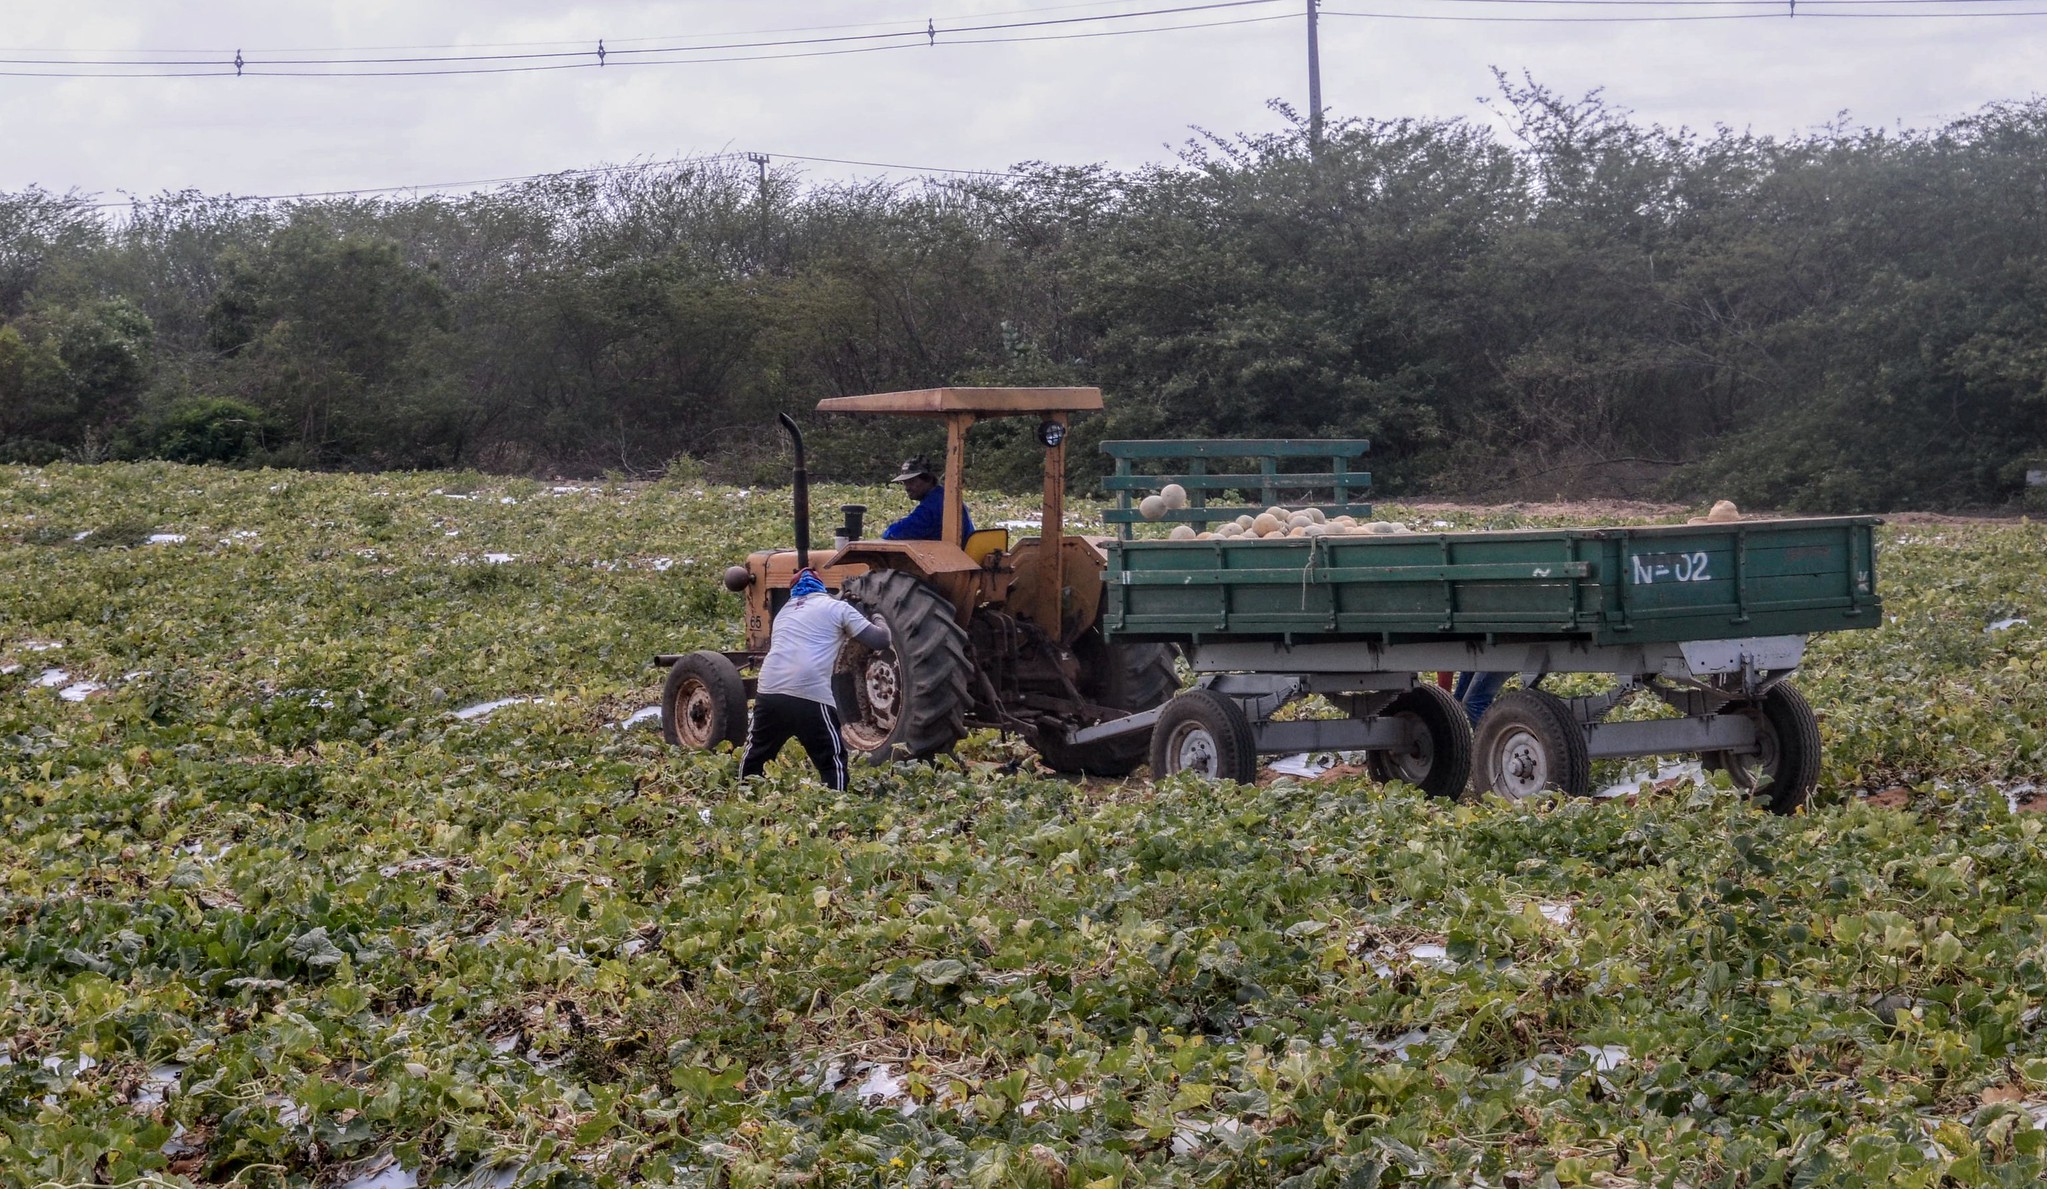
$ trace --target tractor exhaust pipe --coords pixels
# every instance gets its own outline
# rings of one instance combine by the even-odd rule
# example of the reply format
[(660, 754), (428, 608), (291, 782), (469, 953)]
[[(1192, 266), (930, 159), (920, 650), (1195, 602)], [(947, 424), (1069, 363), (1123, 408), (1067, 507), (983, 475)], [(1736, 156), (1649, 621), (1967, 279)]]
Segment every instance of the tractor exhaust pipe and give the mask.
[(809, 493), (802, 435), (796, 421), (785, 412), (777, 416), (792, 440), (794, 452), (793, 488), (795, 543), (799, 571), (809, 568), (810, 524)]

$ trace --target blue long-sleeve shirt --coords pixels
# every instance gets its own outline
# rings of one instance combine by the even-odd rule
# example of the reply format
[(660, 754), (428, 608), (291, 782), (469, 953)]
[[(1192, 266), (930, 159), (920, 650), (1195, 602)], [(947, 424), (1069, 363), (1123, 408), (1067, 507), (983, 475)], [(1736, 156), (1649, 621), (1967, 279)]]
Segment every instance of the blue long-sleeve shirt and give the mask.
[[(944, 487), (935, 485), (908, 515), (890, 524), (882, 534), (884, 540), (940, 540), (942, 535)], [(962, 542), (975, 531), (970, 513), (962, 506)]]

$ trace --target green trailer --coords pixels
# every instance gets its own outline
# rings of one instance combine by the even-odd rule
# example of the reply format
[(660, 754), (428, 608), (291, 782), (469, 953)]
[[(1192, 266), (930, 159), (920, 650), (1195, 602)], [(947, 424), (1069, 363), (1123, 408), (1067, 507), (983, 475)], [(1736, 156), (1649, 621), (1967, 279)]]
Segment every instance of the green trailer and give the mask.
[[(1749, 520), (1666, 526), (1186, 540), (1128, 539), (1110, 542), (1101, 624), (1112, 644), (1177, 644), (1199, 680), (1165, 706), (1073, 731), (1075, 746), (1148, 729), (1155, 776), (1188, 770), (1249, 782), (1260, 754), (1363, 751), (1373, 771), (1449, 797), (1471, 785), (1519, 798), (1546, 788), (1585, 794), (1592, 759), (1696, 753), (1780, 813), (1801, 807), (1818, 776), (1819, 741), (1813, 712), (1790, 681), (1814, 632), (1876, 627), (1883, 619), (1874, 566), (1875, 517)], [(1524, 688), (1501, 697), (1473, 731), (1461, 705), (1419, 674), (1454, 671), (1517, 673)], [(1175, 443), (1119, 443), (1116, 524), (1132, 525), (1127, 493), (1181, 478), (1171, 472), (1130, 479), (1125, 458), (1168, 459)], [(1565, 699), (1540, 687), (1554, 673), (1600, 673), (1615, 680), (1602, 695)], [(1609, 712), (1636, 695), (1655, 697), (1677, 716), (1614, 723)], [(1280, 719), (1279, 710), (1310, 695), (1322, 695), (1346, 717)], [(1256, 477), (1196, 475), (1211, 490)], [(1316, 457), (1314, 443), (1289, 442), (1290, 457)], [(1189, 508), (1179, 521), (1227, 518)], [(1351, 496), (1360, 475), (1338, 470)], [(1233, 443), (1240, 455), (1274, 443)]]
[(1185, 643), (1266, 640), (1283, 643), (1373, 640), (1384, 644), (1522, 635), (1605, 646), (1812, 632), (1872, 626), (1881, 618), (1873, 571), (1874, 517), (1751, 521), (1675, 526), (1287, 538), (1117, 541), (1110, 548), (1104, 623), (1113, 638)]

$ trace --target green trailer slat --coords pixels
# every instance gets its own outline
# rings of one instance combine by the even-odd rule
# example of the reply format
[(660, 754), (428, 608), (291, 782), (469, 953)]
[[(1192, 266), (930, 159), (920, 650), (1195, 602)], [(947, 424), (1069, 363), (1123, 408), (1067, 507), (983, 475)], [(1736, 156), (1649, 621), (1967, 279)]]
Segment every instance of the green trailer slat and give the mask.
[(1111, 440), (1100, 443), (1100, 451), (1119, 459), (1150, 459), (1192, 457), (1278, 457), (1301, 458), (1359, 457), (1370, 451), (1368, 439), (1173, 439), (1169, 440)]
[(1339, 482), (1363, 488), (1370, 485), (1371, 473), (1363, 471), (1292, 473), (1278, 472), (1268, 475), (1262, 473), (1149, 475), (1139, 474), (1106, 476), (1100, 481), (1104, 490), (1154, 492), (1166, 482), (1178, 483), (1190, 492), (1260, 489), (1271, 483), (1283, 488), (1330, 488)]
[(1592, 563), (1582, 561), (1550, 564), (1516, 563), (1419, 566), (1367, 566), (1260, 569), (1125, 571), (1115, 580), (1124, 585), (1225, 585), (1259, 583), (1294, 583), (1302, 585), (1353, 582), (1398, 582), (1550, 580), (1588, 577), (1593, 569)]
[[(1266, 506), (1227, 506), (1219, 505), (1191, 506), (1164, 512), (1156, 521), (1170, 523), (1217, 523), (1236, 520), (1241, 515), (1255, 516), (1266, 511)], [(1289, 510), (1303, 510), (1308, 507), (1317, 507), (1330, 518), (1342, 515), (1370, 517), (1372, 505), (1368, 503), (1287, 504)], [(1146, 517), (1137, 509), (1106, 508), (1100, 512), (1104, 522), (1114, 524), (1154, 523), (1152, 518)]]
[(1874, 518), (1832, 518), (1701, 525), (1246, 540), (1116, 542), (1111, 547), (1104, 621), (1110, 636), (1174, 640), (1362, 638), (1384, 639), (1548, 635), (1600, 644), (1664, 642), (1875, 627), (1883, 620), (1875, 581)]
[[(1102, 510), (1105, 522), (1116, 527), (1119, 539), (1132, 540), (1132, 526), (1153, 519), (1203, 526), (1259, 513), (1275, 503), (1302, 509), (1310, 499), (1327, 516), (1371, 517), (1372, 506), (1355, 498), (1372, 484), (1370, 472), (1352, 470), (1353, 461), (1369, 451), (1368, 439), (1183, 439), (1103, 442), (1100, 448), (1115, 460), (1114, 474), (1105, 479), (1104, 488), (1116, 497), (1116, 508)], [(1158, 517), (1143, 517), (1133, 505), (1132, 495), (1176, 483), (1186, 490), (1189, 506)], [(1209, 461), (1220, 458), (1255, 461), (1258, 472), (1210, 474)], [(1236, 491), (1261, 500), (1258, 506), (1211, 506), (1209, 493)], [(1326, 471), (1282, 472), (1280, 463), (1309, 459), (1326, 464)], [(1144, 462), (1152, 473), (1139, 474), (1132, 462)]]

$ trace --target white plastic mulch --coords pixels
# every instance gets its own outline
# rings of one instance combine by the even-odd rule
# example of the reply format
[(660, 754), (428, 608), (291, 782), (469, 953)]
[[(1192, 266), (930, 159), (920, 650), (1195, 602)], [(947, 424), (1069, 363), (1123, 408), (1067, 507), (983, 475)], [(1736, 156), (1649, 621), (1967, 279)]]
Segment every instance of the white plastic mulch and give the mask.
[(475, 704), (461, 708), (453, 712), (453, 717), (459, 720), (472, 721), (486, 717), (498, 710), (509, 706), (521, 704), (548, 704), (548, 699), (529, 696), (515, 696)]

